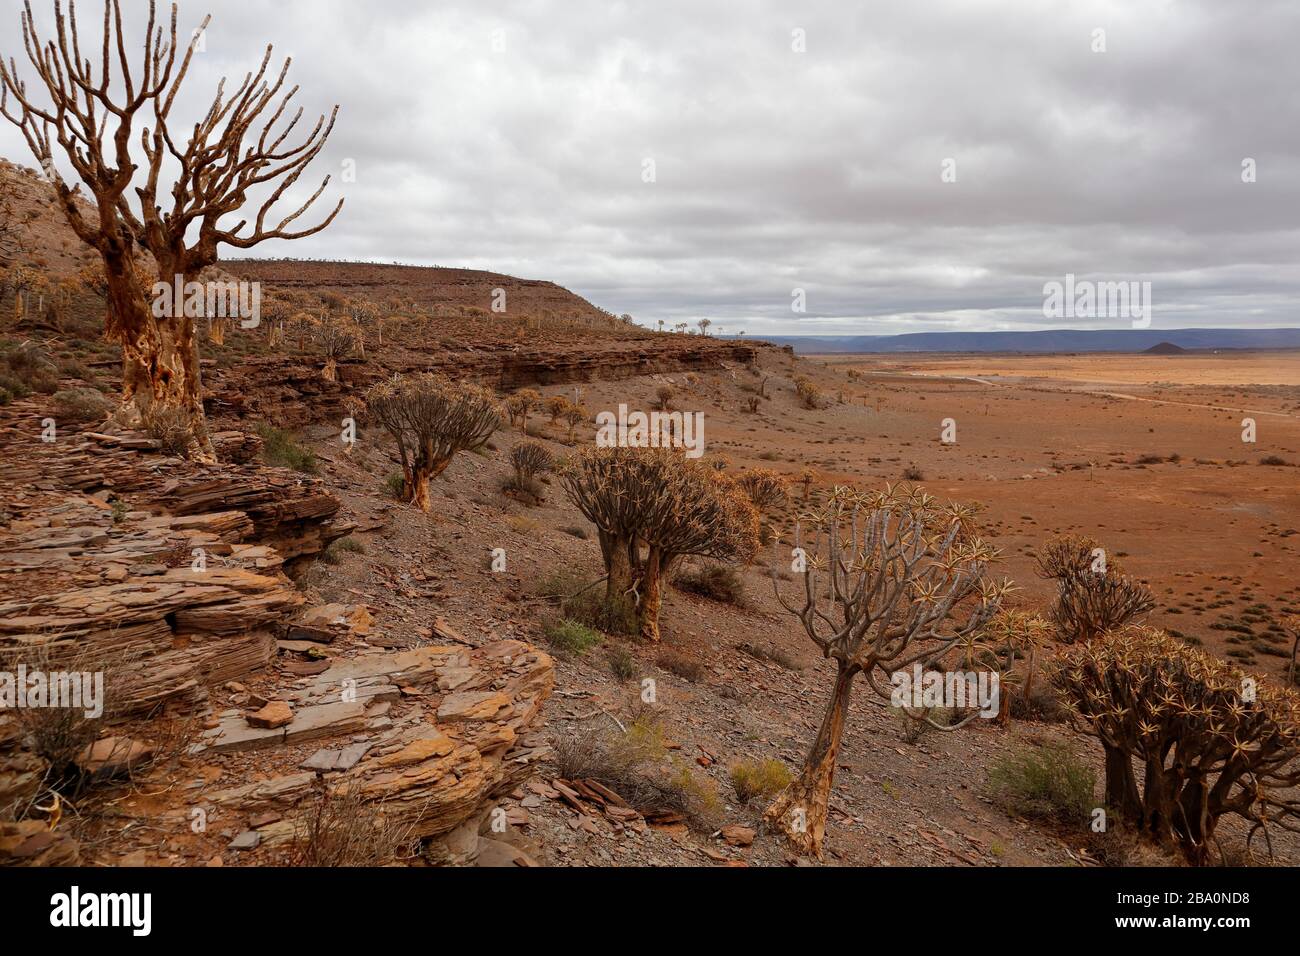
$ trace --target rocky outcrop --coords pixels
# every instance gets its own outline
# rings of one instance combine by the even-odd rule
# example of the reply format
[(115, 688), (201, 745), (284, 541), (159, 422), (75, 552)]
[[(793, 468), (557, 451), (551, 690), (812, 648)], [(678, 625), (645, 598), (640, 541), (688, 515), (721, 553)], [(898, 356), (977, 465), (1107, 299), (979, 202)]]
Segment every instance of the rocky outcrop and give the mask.
[[(293, 693), (294, 717), (286, 726), (274, 729), (251, 727), (245, 714), (229, 710), (203, 742), (211, 754), (290, 747), (319, 740), (301, 762), (301, 771), (261, 782), (199, 794), (195, 799), (213, 808), (221, 823), (232, 813), (259, 838), (252, 845), (272, 848), (289, 843), (302, 826), (300, 816), (291, 812), (314, 788), (325, 787), (340, 793), (356, 791), (390, 825), (413, 838), (426, 839), (425, 857), (436, 864), (469, 864), (476, 860), (479, 832), (493, 808), (492, 801), (529, 777), (549, 749), (535, 727), (542, 703), (554, 685), (554, 666), (549, 656), (519, 641), (501, 641), (480, 647), (431, 646), (396, 652), (371, 652), (337, 662)], [(357, 743), (352, 736), (365, 730), (369, 739)]]
[[(26, 518), (23, 491), (77, 493), (90, 496), (107, 505), (111, 498), (132, 509), (168, 519), (190, 518), (194, 527), (206, 525), (228, 542), (255, 543), (275, 550), (291, 572), (297, 560), (313, 557), (352, 528), (337, 518), (341, 503), (319, 480), (290, 471), (244, 464), (204, 465), (150, 453), (151, 441), (90, 433), (48, 446), (33, 437), (20, 451), (12, 449), (0, 464), (0, 480), (12, 488), (12, 506), (21, 522)], [(244, 447), (228, 435), (223, 448)], [(172, 520), (172, 527), (183, 527), (188, 523)]]
[(437, 350), (385, 356), (382, 362), (340, 362), (336, 380), (325, 380), (319, 367), (286, 357), (255, 358), (209, 377), (213, 410), (220, 414), (270, 418), (285, 426), (301, 426), (357, 410), (359, 394), (378, 379), (397, 373), (431, 371), (505, 390), (526, 386), (622, 379), (650, 374), (713, 370), (753, 363), (763, 345), (695, 336), (658, 336), (652, 339), (594, 343), (582, 348), (539, 348), (492, 342), (467, 350)]

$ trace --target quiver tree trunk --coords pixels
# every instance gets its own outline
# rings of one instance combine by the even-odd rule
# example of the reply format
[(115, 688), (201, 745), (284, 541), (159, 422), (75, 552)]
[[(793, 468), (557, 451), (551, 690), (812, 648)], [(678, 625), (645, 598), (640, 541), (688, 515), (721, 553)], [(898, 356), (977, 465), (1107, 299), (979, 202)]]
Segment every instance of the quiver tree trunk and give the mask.
[(433, 459), (429, 450), (423, 448), (411, 464), (403, 463), (404, 491), (404, 499), (426, 513), (430, 511), (429, 482), (442, 474), (450, 463), (450, 458)]
[(1129, 755), (1122, 749), (1108, 745), (1103, 740), (1103, 748), (1105, 756), (1105, 771), (1106, 805), (1110, 810), (1133, 822), (1140, 820), (1142, 815), (1142, 802)]
[(774, 801), (765, 812), (764, 818), (768, 826), (781, 829), (795, 848), (801, 853), (821, 855), (830, 795), (838, 752), (850, 702), (852, 685), (858, 671), (857, 666), (840, 663), (838, 672), (822, 723), (800, 774)]
[(606, 588), (606, 602), (612, 605), (620, 601), (626, 600), (633, 583), (633, 572), (629, 546), (626, 540), (618, 536), (601, 531), (598, 536), (607, 573)]
[(665, 560), (659, 548), (651, 546), (645, 562), (639, 611), (639, 631), (642, 639), (651, 642), (658, 642), (660, 638), (658, 620), (662, 602), (662, 577)]
[(113, 417), (125, 428), (145, 427), (153, 415), (163, 412), (179, 412), (185, 419), (191, 438), (189, 458), (213, 463), (216, 459), (206, 422), (202, 400), (202, 380), (193, 320), (183, 315), (183, 304), (173, 308), (179, 315), (156, 317), (146, 292), (127, 263), (122, 269), (108, 268), (109, 322), (107, 333), (121, 343), (123, 358), (123, 390), (119, 406)]

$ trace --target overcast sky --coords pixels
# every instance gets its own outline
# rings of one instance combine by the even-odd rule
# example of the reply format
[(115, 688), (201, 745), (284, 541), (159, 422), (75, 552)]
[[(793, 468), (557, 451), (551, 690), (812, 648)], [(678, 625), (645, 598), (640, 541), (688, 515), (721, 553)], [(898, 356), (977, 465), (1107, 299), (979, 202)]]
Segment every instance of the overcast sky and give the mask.
[[(1130, 327), (1128, 319), (1044, 319), (1043, 284), (1064, 277), (1151, 281), (1155, 326), (1300, 326), (1300, 1), (1122, 0), (917, 0), (817, 3), (577, 0), (413, 3), (408, 0), (183, 0), (183, 29), (215, 15), (174, 117), (198, 118), (223, 72), (241, 78), (269, 41), (294, 59), (291, 76), (308, 111), (342, 107), (335, 134), (314, 169), (336, 174), (330, 193), (347, 201), (334, 226), (309, 240), (264, 246), (255, 253), (464, 266), (556, 281), (612, 312), (629, 312), (646, 324), (711, 319), (723, 332), (861, 334), (960, 329)], [(19, 0), (0, 0), (0, 51), (18, 56)], [(3, 124), (0, 155), (32, 163), (17, 131)], [(97, 47), (99, 3), (83, 2), (83, 46)], [(141, 0), (129, 0), (134, 35), (142, 35)], [(791, 311), (794, 289), (806, 290), (806, 313)], [(1257, 182), (1242, 182), (1245, 159), (1254, 159)], [(356, 182), (339, 182), (348, 160), (355, 161)], [(34, 0), (38, 16), (48, 19), (51, 1)]]

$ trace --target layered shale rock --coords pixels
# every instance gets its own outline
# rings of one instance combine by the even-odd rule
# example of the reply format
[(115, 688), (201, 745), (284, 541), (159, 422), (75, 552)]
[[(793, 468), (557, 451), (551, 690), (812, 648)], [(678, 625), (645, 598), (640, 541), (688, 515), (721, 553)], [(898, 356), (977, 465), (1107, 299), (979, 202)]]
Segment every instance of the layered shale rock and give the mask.
[[(204, 740), (213, 754), (293, 746), (309, 741), (321, 742), (300, 765), (306, 770), (255, 784), (198, 795), (205, 804), (248, 817), (250, 827), (266, 809), (300, 804), (314, 785), (338, 792), (358, 792), (388, 823), (415, 838), (426, 840), (426, 858), (438, 863), (465, 864), (475, 861), (479, 826), (492, 809), (493, 800), (526, 780), (549, 751), (542, 735), (534, 729), (542, 703), (554, 685), (554, 666), (549, 656), (519, 641), (502, 641), (479, 647), (431, 646), (396, 652), (371, 652), (336, 663), (294, 693), (294, 720), (281, 729), (252, 728), (239, 712), (228, 712)], [(257, 832), (260, 846), (277, 846), (291, 841), (302, 820), (273, 814)], [(374, 734), (368, 742), (352, 742), (352, 735), (365, 728)], [(402, 701), (402, 711), (394, 722), (392, 705)]]
[[(382, 820), (423, 843), (425, 860), (443, 864), (472, 864), (479, 855), (479, 837), (498, 797), (529, 777), (548, 749), (534, 725), (555, 678), (549, 656), (517, 640), (476, 645), (439, 619), (431, 630), (444, 644), (381, 652), (364, 644), (374, 622), (365, 606), (331, 604), (308, 608), (286, 572), (292, 559), (307, 559), (350, 527), (338, 519), (339, 502), (318, 482), (278, 470), (239, 465), (197, 466), (160, 457), (135, 439), (82, 434), (58, 450), (33, 445), (0, 461), (0, 672), (30, 667), (104, 670), (111, 723), (167, 710), (204, 713), (207, 727), (192, 755), (219, 765), (221, 782), (175, 790), (184, 805), (150, 811), (187, 830), (194, 806), (203, 805), (223, 829), (238, 817), (228, 849), (239, 853), (286, 845), (298, 837), (306, 809), (324, 790), (359, 798)], [(16, 720), (0, 720), (0, 822), (0, 847), (0, 863), (53, 865), (79, 862), (84, 851), (41, 819), (21, 819), (41, 796), (48, 765), (30, 751)], [(127, 743), (147, 747), (149, 724), (136, 720)], [(316, 667), (292, 657), (324, 646), (330, 655)], [(217, 687), (237, 706), (211, 713)], [(234, 680), (246, 675), (259, 686), (256, 695)], [(122, 748), (100, 740), (99, 749), (114, 758)], [(107, 761), (91, 747), (85, 765)], [(287, 655), (270, 671), (277, 649)]]

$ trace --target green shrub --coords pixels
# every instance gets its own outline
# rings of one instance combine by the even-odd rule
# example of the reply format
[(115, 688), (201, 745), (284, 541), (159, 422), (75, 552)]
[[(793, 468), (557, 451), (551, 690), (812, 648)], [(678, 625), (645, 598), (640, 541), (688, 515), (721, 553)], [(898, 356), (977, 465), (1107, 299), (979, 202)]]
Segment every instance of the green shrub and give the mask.
[(564, 617), (610, 634), (635, 635), (640, 630), (635, 607), (630, 599), (622, 597), (607, 601), (603, 582), (594, 582), (590, 574), (573, 570), (563, 570), (550, 575), (542, 581), (538, 588), (539, 595), (549, 598), (559, 606)]
[(317, 474), (320, 469), (315, 454), (300, 445), (291, 432), (261, 422), (256, 429), (263, 440), (262, 456), (264, 461), (271, 466), (288, 468), (306, 474)]
[(995, 799), (1006, 808), (1027, 816), (1054, 818), (1063, 821), (1076, 822), (1086, 818), (1095, 805), (1094, 794), (1097, 774), (1062, 744), (1049, 743), (1019, 749), (998, 759), (990, 770), (989, 783)]
[(547, 623), (544, 627), (544, 636), (548, 643), (561, 653), (577, 656), (585, 654), (591, 648), (600, 644), (603, 639), (599, 633), (579, 622), (567, 619)]
[(640, 671), (638, 661), (626, 647), (616, 646), (609, 651), (609, 662), (611, 671), (619, 682), (625, 682), (635, 679)]
[(404, 500), (405, 479), (402, 472), (394, 472), (389, 474), (385, 481), (385, 490), (389, 496), (398, 500)]
[(763, 760), (743, 760), (732, 765), (729, 770), (729, 778), (738, 801), (742, 805), (746, 805), (756, 798), (765, 798), (773, 796), (785, 789), (792, 781), (793, 777), (788, 769), (781, 761), (773, 759)]

